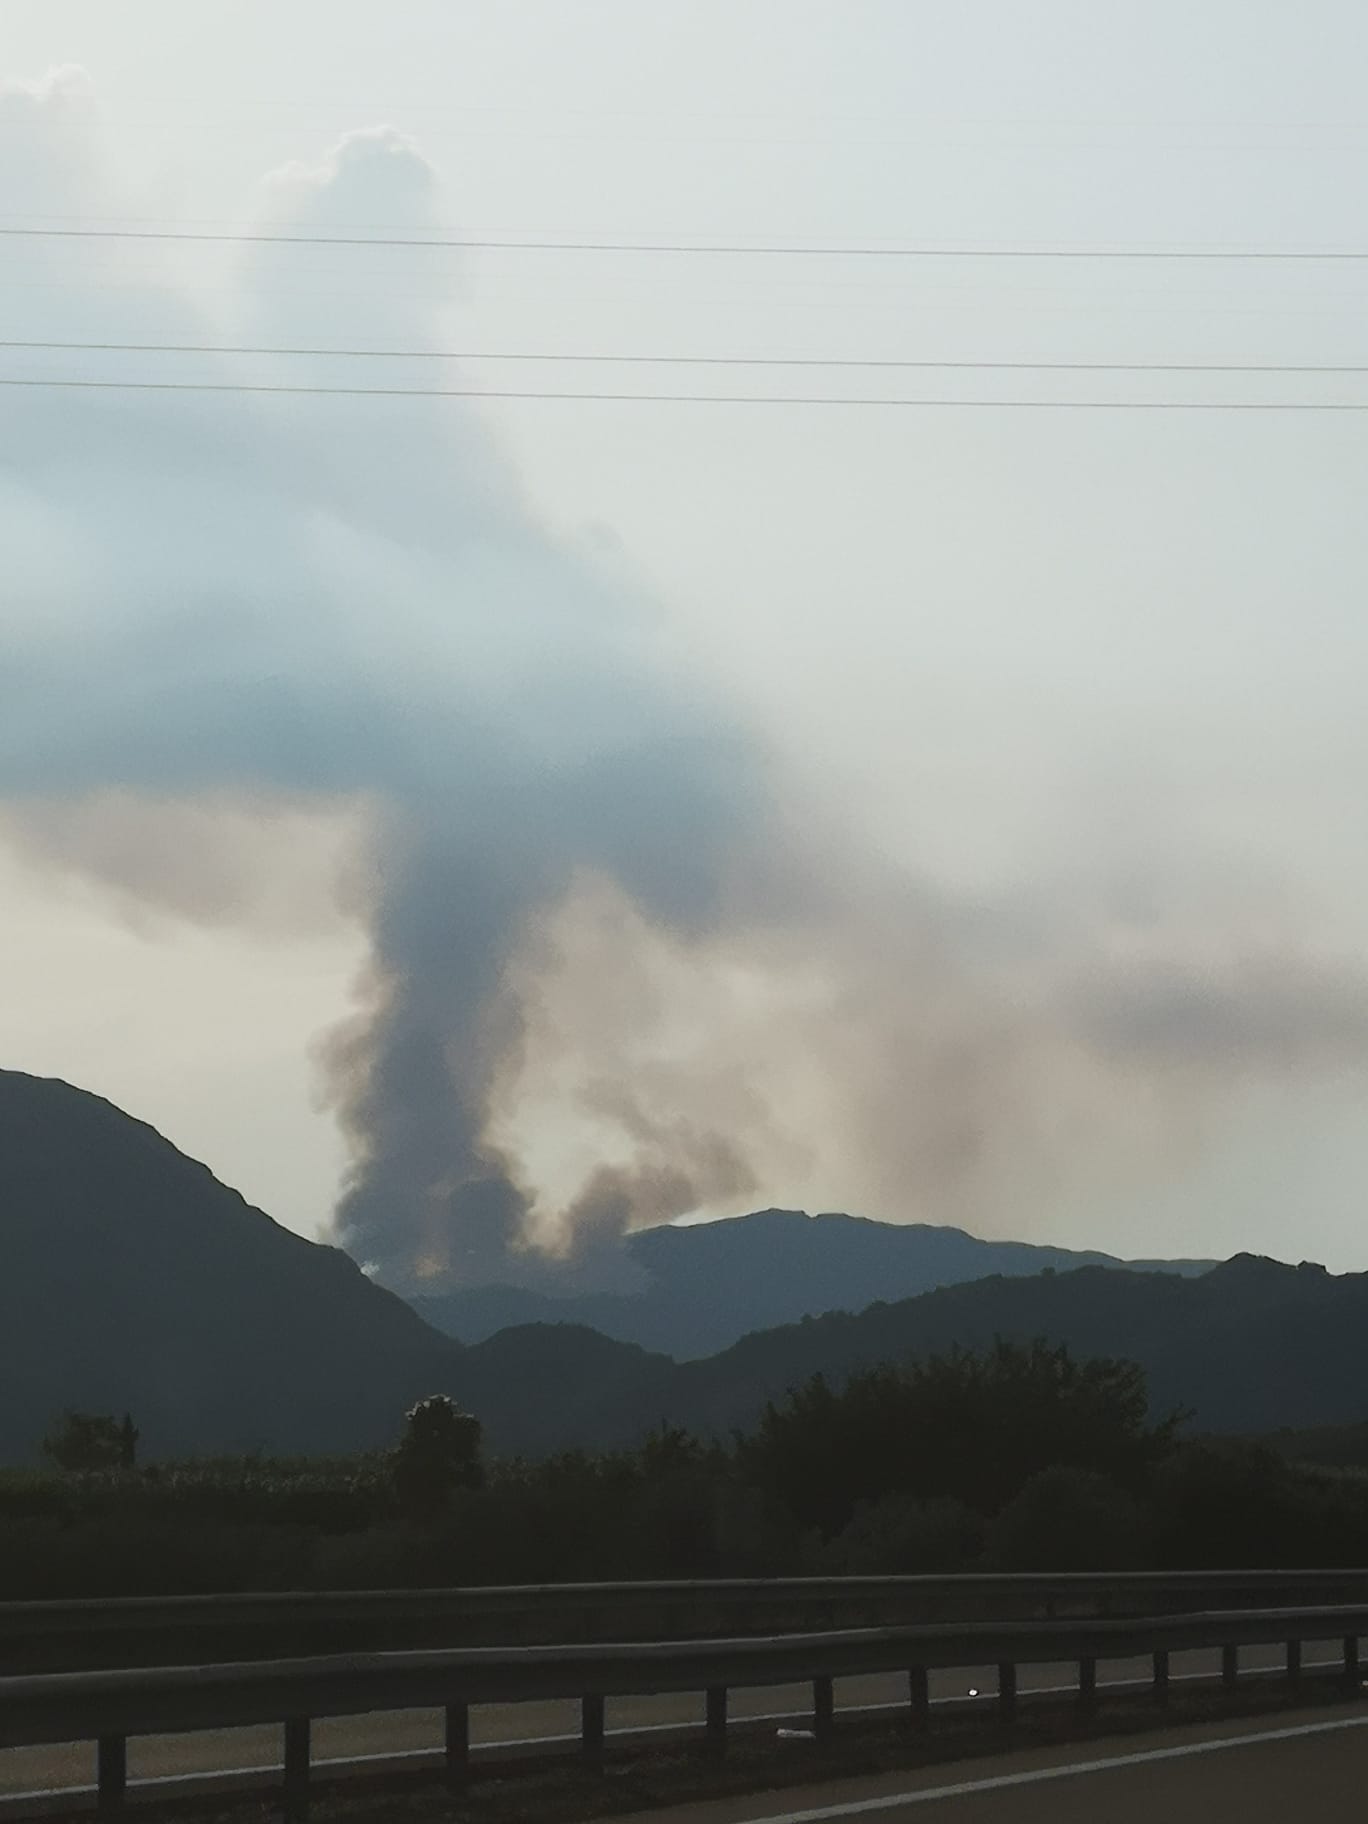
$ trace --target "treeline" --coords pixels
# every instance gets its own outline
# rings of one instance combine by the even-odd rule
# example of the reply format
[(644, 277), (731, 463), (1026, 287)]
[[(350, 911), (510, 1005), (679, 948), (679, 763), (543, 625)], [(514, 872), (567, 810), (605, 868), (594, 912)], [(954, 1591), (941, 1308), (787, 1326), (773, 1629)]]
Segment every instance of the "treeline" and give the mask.
[[(1142, 1371), (1117, 1360), (1076, 1361), (1062, 1348), (1001, 1344), (981, 1354), (957, 1353), (904, 1367), (869, 1367), (836, 1389), (818, 1377), (766, 1410), (756, 1430), (722, 1445), (662, 1427), (631, 1451), (562, 1453), (540, 1461), (484, 1461), (478, 1419), (434, 1398), (404, 1417), (393, 1452), (345, 1460), (239, 1458), (136, 1465), (133, 1423), (72, 1415), (53, 1432), (50, 1455), (68, 1467), (0, 1475), (0, 1595), (6, 1599), (256, 1589), (382, 1587), (676, 1577), (1357, 1564), (1368, 1548), (1368, 1476), (1301, 1465), (1267, 1445), (1182, 1439), (1179, 1415), (1151, 1415)], [(82, 1460), (79, 1438), (97, 1441)]]

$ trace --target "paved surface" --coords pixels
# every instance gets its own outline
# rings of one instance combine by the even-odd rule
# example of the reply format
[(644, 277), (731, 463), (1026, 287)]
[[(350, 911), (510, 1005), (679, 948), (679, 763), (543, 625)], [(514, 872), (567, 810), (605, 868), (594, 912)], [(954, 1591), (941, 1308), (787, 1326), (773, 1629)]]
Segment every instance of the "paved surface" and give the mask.
[[(175, 1736), (132, 1738), (129, 1743), (129, 1777), (135, 1779), (280, 1765), (282, 1732), (276, 1727), (255, 1727)], [(442, 1739), (442, 1720), (436, 1711), (410, 1711), (321, 1720), (315, 1726), (313, 1751), (317, 1761), (437, 1749)], [(76, 1745), (0, 1750), (0, 1795), (93, 1784), (95, 1773), (94, 1745)], [(577, 1733), (579, 1722), (578, 1705), (572, 1702), (477, 1707), (471, 1713), (471, 1741), (492, 1743)], [(703, 1698), (695, 1693), (608, 1701), (607, 1723), (610, 1730), (699, 1723)], [(810, 1685), (733, 1690), (730, 1701), (731, 1717), (782, 1716), (802, 1720), (811, 1714)], [(908, 1694), (905, 1679), (882, 1676), (837, 1680), (836, 1700), (839, 1707), (905, 1703)], [(996, 1668), (933, 1674), (932, 1691), (934, 1698), (965, 1698), (972, 1689), (990, 1695), (996, 1688)], [(1021, 1691), (1074, 1684), (1077, 1666), (1021, 1668)], [(1219, 1668), (1219, 1654), (1203, 1652), (1173, 1655), (1172, 1676), (1210, 1675)], [(1149, 1660), (1107, 1662), (1099, 1668), (1099, 1683), (1150, 1677)], [(1279, 1666), (1283, 1661), (1278, 1650), (1248, 1650), (1241, 1663), (1250, 1668)], [(1309, 1670), (1323, 1656), (1308, 1645), (1305, 1662)]]
[(1368, 1712), (1341, 1708), (1240, 1727), (1228, 1724), (1115, 1741), (978, 1761), (932, 1770), (664, 1810), (622, 1824), (1227, 1824), (1299, 1824), (1300, 1819), (1364, 1816), (1368, 1793)]

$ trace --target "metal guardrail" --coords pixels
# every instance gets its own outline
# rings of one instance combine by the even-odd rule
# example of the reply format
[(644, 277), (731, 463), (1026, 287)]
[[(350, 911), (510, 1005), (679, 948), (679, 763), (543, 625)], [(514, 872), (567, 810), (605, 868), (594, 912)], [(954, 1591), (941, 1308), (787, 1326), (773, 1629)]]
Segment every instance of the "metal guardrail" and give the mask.
[(429, 1590), (238, 1594), (0, 1604), (0, 1673), (162, 1663), (177, 1657), (206, 1662), (289, 1653), (580, 1640), (622, 1640), (787, 1629), (1060, 1615), (1176, 1612), (1188, 1609), (1368, 1601), (1368, 1569), (1288, 1570), (811, 1578), (487, 1586)]
[(581, 1752), (593, 1764), (603, 1760), (605, 1697), (689, 1691), (705, 1692), (707, 1741), (714, 1753), (725, 1751), (730, 1688), (812, 1681), (814, 1735), (829, 1736), (834, 1724), (833, 1678), (899, 1671), (909, 1676), (909, 1724), (925, 1728), (930, 1716), (929, 1671), (997, 1663), (997, 1707), (1005, 1719), (1016, 1712), (1018, 1666), (1078, 1662), (1078, 1702), (1087, 1710), (1097, 1705), (1097, 1661), (1153, 1655), (1153, 1692), (1160, 1703), (1168, 1694), (1171, 1652), (1220, 1648), (1225, 1685), (1237, 1682), (1241, 1646), (1286, 1643), (1288, 1678), (1300, 1677), (1302, 1642), (1341, 1639), (1345, 1677), (1359, 1683), (1359, 1635), (1368, 1632), (1368, 1604), (1253, 1610), (1220, 1610), (1153, 1617), (976, 1622), (779, 1636), (348, 1655), (203, 1666), (75, 1672), (0, 1679), (0, 1747), (95, 1739), (98, 1743), (98, 1799), (103, 1811), (115, 1810), (125, 1798), (127, 1737), (280, 1722), (284, 1732), (284, 1797), (287, 1816), (301, 1818), (308, 1811), (311, 1725), (314, 1718), (427, 1707), (444, 1710), (446, 1774), (459, 1785), (469, 1769), (469, 1706), (573, 1698), (581, 1703)]

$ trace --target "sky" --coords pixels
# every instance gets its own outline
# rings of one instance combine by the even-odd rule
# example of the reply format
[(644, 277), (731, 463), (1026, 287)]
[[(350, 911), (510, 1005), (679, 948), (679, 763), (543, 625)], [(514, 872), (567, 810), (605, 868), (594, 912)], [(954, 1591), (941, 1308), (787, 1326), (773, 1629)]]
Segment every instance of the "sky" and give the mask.
[[(0, 415), (0, 1061), (108, 1094), (302, 1233), (333, 1233), (396, 1277), (460, 1270), (475, 1163), (514, 1191), (513, 1225), (570, 1261), (624, 1224), (786, 1203), (1146, 1255), (1256, 1251), (1368, 1269), (1358, 1197), (1368, 1171), (1368, 925), (1363, 836), (1367, 413), (136, 394), (11, 389)], [(569, 364), (488, 357), (564, 353), (995, 363), (1366, 365), (1362, 262), (988, 257), (993, 250), (1244, 252), (1364, 248), (1363, 20), (1351, 4), (1062, 4), (657, 0), (160, 3), (0, 3), (0, 226), (749, 247), (746, 253), (471, 250), (7, 235), (0, 243), (0, 339), (458, 350), (460, 361), (0, 349), (0, 377), (1001, 401), (1368, 402), (1368, 376)], [(937, 246), (953, 258), (773, 251)]]

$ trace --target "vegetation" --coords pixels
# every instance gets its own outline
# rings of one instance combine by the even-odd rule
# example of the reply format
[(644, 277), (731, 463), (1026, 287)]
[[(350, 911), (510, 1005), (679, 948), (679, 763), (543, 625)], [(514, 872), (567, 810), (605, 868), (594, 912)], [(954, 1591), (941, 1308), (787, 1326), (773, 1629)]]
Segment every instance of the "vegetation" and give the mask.
[(828, 1536), (849, 1521), (858, 1503), (893, 1493), (926, 1498), (950, 1497), (983, 1514), (993, 1514), (1037, 1469), (1058, 1464), (1094, 1470), (1127, 1486), (1141, 1483), (1171, 1443), (1178, 1415), (1151, 1426), (1143, 1373), (1132, 1364), (1105, 1360), (1076, 1362), (1066, 1349), (1037, 1342), (1025, 1347), (1000, 1341), (980, 1355), (959, 1351), (903, 1367), (883, 1366), (858, 1372), (837, 1392), (819, 1375), (791, 1395), (783, 1406), (767, 1405), (757, 1432), (737, 1445), (742, 1464), (756, 1484), (771, 1491), (802, 1523)]
[(1360, 1561), (1368, 1535), (1368, 1476), (1295, 1462), (1266, 1445), (1182, 1441), (1173, 1415), (1151, 1416), (1140, 1370), (1117, 1360), (1078, 1361), (1060, 1347), (1000, 1343), (979, 1354), (955, 1352), (914, 1365), (863, 1369), (837, 1390), (817, 1376), (767, 1408), (757, 1428), (723, 1446), (662, 1426), (633, 1449), (484, 1462), (479, 1421), (438, 1396), (411, 1408), (391, 1452), (334, 1459), (239, 1457), (135, 1465), (136, 1426), (105, 1415), (66, 1414), (48, 1441), (53, 1470), (0, 1473), (0, 1595), (9, 1598), (275, 1588), (327, 1588), (696, 1576), (1351, 1563)]
[(86, 1472), (112, 1468), (131, 1470), (135, 1465), (139, 1434), (128, 1413), (119, 1422), (111, 1415), (94, 1415), (68, 1410), (57, 1427), (42, 1441), (41, 1452), (62, 1470)]
[(458, 1489), (478, 1488), (484, 1479), (480, 1453), (482, 1428), (478, 1419), (461, 1411), (448, 1397), (436, 1394), (416, 1403), (406, 1416), (403, 1434), (392, 1460), (392, 1476), (396, 1494), (404, 1511), (430, 1517), (440, 1513)]

